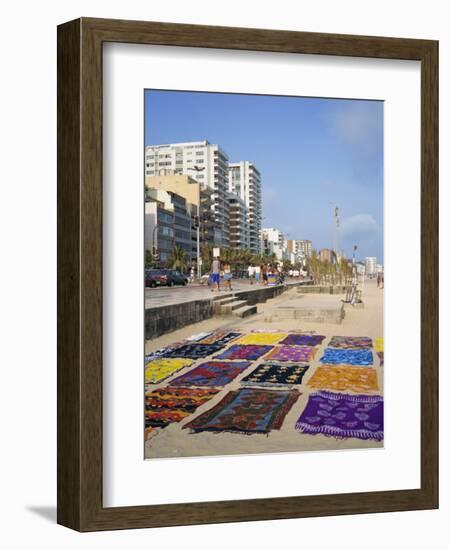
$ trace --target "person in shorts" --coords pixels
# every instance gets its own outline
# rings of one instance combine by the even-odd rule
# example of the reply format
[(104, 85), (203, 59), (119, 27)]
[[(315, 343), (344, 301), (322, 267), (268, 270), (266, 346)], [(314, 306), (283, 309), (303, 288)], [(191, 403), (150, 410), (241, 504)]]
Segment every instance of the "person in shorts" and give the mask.
[(213, 291), (215, 287), (216, 287), (219, 292), (220, 288), (220, 262), (218, 257), (213, 260), (212, 264), (211, 275), (211, 291)]
[(230, 264), (226, 264), (224, 267), (223, 279), (226, 286), (228, 290), (232, 291), (232, 287), (231, 283), (232, 279), (232, 275), (231, 268)]

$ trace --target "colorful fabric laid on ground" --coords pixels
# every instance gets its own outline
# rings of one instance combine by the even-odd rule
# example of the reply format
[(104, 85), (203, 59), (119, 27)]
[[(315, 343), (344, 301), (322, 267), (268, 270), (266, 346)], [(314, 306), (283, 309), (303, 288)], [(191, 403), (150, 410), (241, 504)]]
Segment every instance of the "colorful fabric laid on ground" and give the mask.
[(237, 341), (237, 344), (246, 345), (265, 345), (276, 344), (287, 336), (287, 333), (277, 332), (271, 333), (250, 333), (243, 336)]
[(369, 367), (331, 366), (319, 366), (306, 384), (315, 389), (326, 389), (340, 391), (366, 392), (379, 390), (376, 370)]
[(242, 345), (234, 344), (227, 349), (219, 355), (213, 359), (237, 360), (241, 359), (244, 360), (256, 360), (258, 359), (270, 351), (274, 347), (270, 345)]
[(210, 331), (208, 332), (202, 332), (191, 336), (186, 339), (186, 341), (191, 342), (189, 341), (195, 342), (202, 341), (212, 334), (212, 332)]
[(224, 345), (238, 337), (241, 336), (241, 332), (231, 331), (216, 331), (209, 336), (199, 342), (202, 344), (219, 344)]
[(223, 386), (229, 383), (251, 365), (250, 361), (234, 362), (210, 361), (201, 364), (189, 371), (173, 380), (169, 386)]
[(326, 348), (324, 354), (320, 360), (321, 363), (326, 364), (342, 364), (368, 366), (373, 364), (373, 356), (371, 350), (357, 349), (342, 349)]
[(253, 371), (248, 375), (242, 379), (242, 383), (254, 385), (268, 386), (289, 385), (296, 385), (302, 383), (302, 379), (309, 366), (307, 365), (292, 364), (272, 363), (262, 363)]
[(238, 391), (231, 391), (215, 406), (190, 422), (182, 428), (189, 428), (195, 432), (207, 431), (224, 432), (242, 432), (247, 434), (256, 433), (267, 433), (273, 429), (280, 429), (283, 421), (292, 406), (301, 394), (296, 390), (281, 391), (250, 388), (245, 388)]
[(384, 352), (382, 351), (378, 351), (377, 354), (379, 358), (380, 364), (380, 366), (384, 366)]
[(333, 336), (329, 342), (328, 346), (332, 348), (349, 349), (370, 349), (372, 346), (372, 339), (368, 337), (360, 337), (338, 336)]
[(175, 349), (181, 345), (181, 343), (177, 342), (170, 344), (163, 348), (150, 352), (149, 353), (145, 355), (145, 364), (152, 360), (156, 358), (165, 356), (166, 353), (171, 350)]
[(188, 359), (159, 357), (147, 363), (145, 367), (145, 383), (155, 384), (162, 381), (181, 369), (193, 364), (193, 360)]
[(199, 343), (195, 344), (186, 344), (179, 347), (175, 349), (171, 350), (164, 354), (164, 357), (175, 357), (197, 359), (204, 358), (217, 352), (225, 346), (222, 344), (206, 344)]
[(157, 389), (147, 393), (145, 397), (145, 425), (146, 431), (150, 428), (165, 428), (168, 424), (178, 422), (185, 418), (196, 411), (196, 409), (214, 397), (220, 390), (212, 388), (175, 388), (168, 387)]
[(166, 350), (163, 347), (162, 349), (156, 350), (145, 355), (145, 364), (146, 364), (152, 360), (162, 356)]
[(376, 352), (383, 352), (384, 350), (384, 339), (382, 338), (376, 338), (375, 341), (375, 348)]
[(311, 346), (302, 346), (284, 345), (276, 346), (273, 350), (265, 359), (272, 361), (299, 362), (309, 362), (313, 357), (315, 353), (315, 349)]
[(310, 395), (306, 406), (295, 426), (296, 430), (308, 434), (322, 434), (339, 438), (354, 438), (379, 441), (383, 441), (383, 397), (376, 395), (353, 395), (321, 391)]
[(280, 344), (285, 345), (299, 345), (316, 346), (320, 345), (325, 338), (326, 337), (321, 335), (299, 334), (289, 334), (285, 339), (280, 342)]

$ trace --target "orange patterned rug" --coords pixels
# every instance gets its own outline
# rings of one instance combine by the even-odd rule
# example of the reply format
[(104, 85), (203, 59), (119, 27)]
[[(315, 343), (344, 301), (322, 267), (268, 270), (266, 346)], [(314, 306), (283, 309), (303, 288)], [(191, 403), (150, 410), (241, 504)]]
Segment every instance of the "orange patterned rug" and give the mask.
[(371, 368), (343, 366), (344, 367), (332, 366), (319, 366), (308, 382), (309, 386), (316, 389), (325, 389), (341, 391), (349, 390), (354, 392), (379, 391), (376, 369)]

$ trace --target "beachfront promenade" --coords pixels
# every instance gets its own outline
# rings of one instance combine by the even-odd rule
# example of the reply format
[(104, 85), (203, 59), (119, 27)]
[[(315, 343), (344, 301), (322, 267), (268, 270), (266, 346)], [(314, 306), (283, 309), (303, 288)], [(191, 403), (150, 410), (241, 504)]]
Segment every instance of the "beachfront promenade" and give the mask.
[[(177, 287), (173, 287), (145, 288), (145, 308), (148, 309), (174, 305), (202, 300), (210, 300), (218, 296), (225, 297), (233, 292), (268, 288), (260, 284), (250, 284), (249, 279), (237, 279), (232, 281), (232, 292), (223, 289), (219, 291), (212, 292), (206, 284), (201, 285), (197, 283), (190, 284), (186, 287), (181, 286)], [(285, 285), (290, 286), (295, 286), (301, 284), (307, 284), (308, 281), (300, 281), (293, 279), (285, 281)]]

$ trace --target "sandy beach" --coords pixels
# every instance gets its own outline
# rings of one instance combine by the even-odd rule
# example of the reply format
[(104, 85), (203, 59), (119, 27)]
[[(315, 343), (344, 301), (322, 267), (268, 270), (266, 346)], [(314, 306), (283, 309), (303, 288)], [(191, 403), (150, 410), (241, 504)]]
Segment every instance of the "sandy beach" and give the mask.
[[(308, 386), (308, 382), (320, 364), (319, 361), (332, 336), (366, 336), (374, 339), (383, 337), (383, 290), (378, 288), (375, 281), (365, 281), (362, 298), (365, 306), (355, 308), (350, 305), (345, 305), (345, 317), (341, 324), (309, 322), (300, 322), (294, 319), (271, 320), (273, 312), (278, 308), (286, 305), (298, 296), (296, 289), (292, 289), (277, 297), (259, 305), (257, 314), (245, 319), (239, 319), (235, 317), (216, 317), (178, 330), (146, 342), (146, 354), (199, 333), (222, 328), (235, 329), (245, 334), (256, 330), (312, 332), (326, 336), (309, 363), (310, 367), (306, 373), (300, 385), (295, 386), (301, 395), (291, 408), (283, 421), (281, 428), (272, 430), (267, 434), (251, 434), (204, 431), (196, 434), (182, 427), (220, 402), (226, 393), (241, 388), (241, 380), (248, 372), (242, 373), (226, 386), (214, 397), (181, 422), (173, 423), (160, 430), (145, 443), (145, 458), (160, 458), (267, 453), (369, 448), (382, 447), (383, 441), (365, 440), (355, 438), (339, 439), (320, 434), (311, 435), (298, 432), (295, 428), (295, 424), (306, 406), (310, 394), (316, 391)], [(375, 395), (383, 395), (383, 372), (385, 367), (381, 367), (377, 355), (373, 349), (374, 363), (372, 367), (377, 375), (379, 389), (372, 393)], [(152, 389), (163, 388), (180, 374), (176, 373), (159, 384), (152, 385)], [(328, 295), (317, 295), (312, 298), (318, 303), (330, 300)], [(203, 361), (199, 360), (181, 372), (187, 372)], [(256, 367), (262, 360), (252, 363), (251, 368)], [(337, 302), (343, 295), (334, 296)]]

